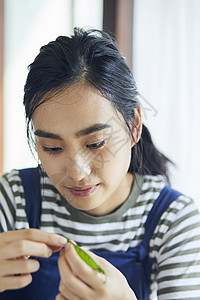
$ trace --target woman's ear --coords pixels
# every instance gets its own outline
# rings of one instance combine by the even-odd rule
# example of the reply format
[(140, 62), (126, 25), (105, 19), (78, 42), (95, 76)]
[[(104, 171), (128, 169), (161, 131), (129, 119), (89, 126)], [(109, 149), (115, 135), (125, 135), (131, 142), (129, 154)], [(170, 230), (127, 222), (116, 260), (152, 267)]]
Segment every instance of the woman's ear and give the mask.
[(133, 147), (140, 139), (142, 131), (142, 125), (141, 112), (141, 108), (138, 108), (134, 110), (134, 119), (132, 123), (131, 124), (132, 132), (131, 130), (132, 134), (131, 143), (131, 147)]

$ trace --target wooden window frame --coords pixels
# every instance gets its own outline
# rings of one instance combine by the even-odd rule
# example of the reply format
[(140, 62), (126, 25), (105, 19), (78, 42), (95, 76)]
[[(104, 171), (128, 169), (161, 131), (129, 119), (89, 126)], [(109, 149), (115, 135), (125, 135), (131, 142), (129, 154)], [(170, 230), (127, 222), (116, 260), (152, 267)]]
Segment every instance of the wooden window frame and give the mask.
[(122, 53), (122, 55), (126, 57), (127, 63), (132, 70), (132, 63), (133, 41), (133, 16), (134, 4), (134, 0), (104, 0), (103, 5), (104, 5), (103, 14), (103, 29), (112, 35), (116, 40), (119, 48)]

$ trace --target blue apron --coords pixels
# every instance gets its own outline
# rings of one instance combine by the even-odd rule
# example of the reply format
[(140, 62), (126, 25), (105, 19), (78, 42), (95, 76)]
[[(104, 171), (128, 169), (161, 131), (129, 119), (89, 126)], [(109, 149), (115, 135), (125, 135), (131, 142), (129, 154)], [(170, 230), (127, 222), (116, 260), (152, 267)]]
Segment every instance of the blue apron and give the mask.
[[(104, 258), (120, 270), (125, 276), (130, 286), (135, 293), (138, 300), (149, 300), (150, 290), (150, 279), (153, 261), (148, 254), (148, 247), (149, 241), (161, 216), (173, 200), (174, 201), (181, 194), (168, 186), (165, 186), (156, 200), (149, 214), (145, 224), (145, 231), (143, 240), (138, 247), (131, 248), (126, 252), (94, 252), (98, 255)], [(59, 292), (58, 289), (60, 278), (57, 263), (59, 252), (53, 254), (50, 258), (36, 258), (40, 263), (40, 269), (36, 272), (32, 274), (33, 279), (31, 284), (19, 290), (11, 290), (0, 293), (0, 299), (5, 300), (54, 300), (56, 296)], [(24, 188), (24, 192), (26, 201), (26, 211), (31, 229), (32, 228), (39, 228), (39, 223), (41, 211), (40, 179), (39, 168), (31, 168), (20, 170), (20, 174)]]

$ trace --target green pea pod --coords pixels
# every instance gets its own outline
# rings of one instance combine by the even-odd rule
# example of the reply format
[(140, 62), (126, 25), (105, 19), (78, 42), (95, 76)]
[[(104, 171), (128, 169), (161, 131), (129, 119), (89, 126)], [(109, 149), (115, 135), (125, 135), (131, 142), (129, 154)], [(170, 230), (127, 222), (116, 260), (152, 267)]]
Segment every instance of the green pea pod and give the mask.
[(99, 272), (104, 274), (105, 276), (105, 283), (106, 281), (106, 275), (107, 277), (105, 270), (92, 259), (90, 255), (88, 255), (85, 251), (75, 244), (68, 238), (66, 238), (68, 242), (72, 244), (74, 247), (77, 253), (81, 259), (93, 269)]

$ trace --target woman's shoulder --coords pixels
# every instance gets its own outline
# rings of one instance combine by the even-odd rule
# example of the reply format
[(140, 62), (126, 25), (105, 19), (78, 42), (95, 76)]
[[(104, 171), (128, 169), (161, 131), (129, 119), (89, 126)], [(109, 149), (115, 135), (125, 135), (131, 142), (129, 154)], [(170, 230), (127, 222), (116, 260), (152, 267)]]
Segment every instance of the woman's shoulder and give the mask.
[[(27, 186), (30, 187), (30, 184), (32, 184), (33, 176), (28, 176), (37, 169), (34, 166), (33, 168), (21, 169), (14, 169), (8, 172), (4, 172), (0, 177), (0, 201), (1, 205), (0, 210), (2, 217), (0, 221), (0, 230), (5, 231), (9, 230), (25, 228), (29, 228), (28, 219), (27, 220), (26, 210), (25, 189), (23, 183), (27, 185), (27, 181), (30, 181)], [(42, 200), (50, 202), (55, 204), (55, 199), (59, 198), (60, 200), (58, 193), (53, 186), (50, 180), (44, 171), (45, 170), (40, 169), (39, 182), (41, 190)], [(23, 172), (23, 177), (27, 176), (26, 180), (22, 182), (21, 176)]]
[(4, 172), (0, 177), (0, 185), (3, 187), (10, 187), (12, 189), (14, 188), (16, 191), (16, 188), (21, 186), (22, 185), (20, 176), (19, 171), (20, 170), (14, 169), (11, 170), (7, 172)]
[(17, 169), (11, 169), (10, 171), (6, 171), (1, 174), (0, 178), (6, 178), (8, 181), (10, 177), (11, 178), (12, 178), (16, 176), (19, 176), (19, 170)]
[(0, 198), (1, 208), (0, 206), (1, 218), (0, 223), (1, 231), (13, 230), (15, 226), (16, 213), (17, 205), (17, 200), (21, 199), (22, 197), (23, 192), (23, 188), (21, 184), (21, 181), (18, 170), (13, 169), (9, 172), (7, 172), (3, 173), (0, 177)]
[[(169, 190), (172, 189), (175, 191), (175, 196), (166, 208), (160, 217), (160, 219), (154, 232), (154, 238), (159, 232), (159, 236), (160, 242), (165, 236), (165, 239), (169, 231), (171, 236), (173, 232), (177, 232), (182, 231), (187, 231), (186, 228), (189, 230), (191, 226), (198, 228), (200, 228), (200, 214), (199, 209), (196, 202), (189, 196), (180, 191), (176, 194), (177, 190), (172, 186), (171, 188), (169, 185)], [(166, 185), (168, 185), (164, 178), (159, 175), (144, 175), (143, 178), (143, 184), (141, 188), (140, 199), (142, 201), (146, 200), (146, 205), (148, 213), (159, 196)], [(164, 197), (162, 201), (165, 201)]]
[(147, 211), (151, 211), (150, 210), (162, 191), (165, 186), (169, 186), (169, 189), (172, 189), (179, 193), (177, 195), (169, 205), (166, 210), (161, 217), (161, 221), (166, 218), (172, 222), (177, 220), (177, 216), (181, 216), (189, 214), (199, 214), (199, 209), (196, 204), (194, 200), (189, 196), (185, 194), (181, 191), (177, 191), (175, 187), (171, 186), (166, 182), (165, 178), (161, 175), (142, 175), (143, 182), (141, 186), (140, 194), (137, 200), (138, 203), (145, 204)]

